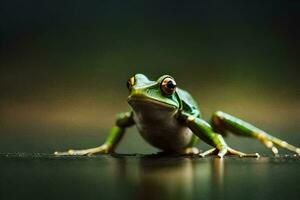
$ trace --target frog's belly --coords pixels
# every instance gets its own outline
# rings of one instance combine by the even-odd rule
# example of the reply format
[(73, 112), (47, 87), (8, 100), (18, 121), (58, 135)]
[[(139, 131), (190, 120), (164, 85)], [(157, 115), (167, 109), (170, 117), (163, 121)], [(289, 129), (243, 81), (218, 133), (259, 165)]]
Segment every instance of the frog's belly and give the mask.
[(174, 151), (179, 150), (186, 147), (190, 144), (193, 134), (190, 129), (178, 123), (177, 119), (175, 117), (176, 109), (172, 107), (165, 107), (161, 105), (150, 104), (143, 102), (136, 102), (132, 105), (134, 112), (134, 118), (137, 127), (142, 137), (152, 145), (163, 150), (168, 151)]

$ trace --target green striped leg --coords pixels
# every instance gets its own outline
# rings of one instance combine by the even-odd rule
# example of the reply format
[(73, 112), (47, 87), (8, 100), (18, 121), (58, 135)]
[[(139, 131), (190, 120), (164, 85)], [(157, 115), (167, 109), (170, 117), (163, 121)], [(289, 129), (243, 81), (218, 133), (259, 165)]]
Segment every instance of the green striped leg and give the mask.
[(126, 113), (121, 113), (117, 116), (116, 123), (111, 130), (110, 133), (105, 141), (105, 143), (98, 147), (87, 149), (79, 150), (75, 150), (71, 149), (65, 152), (56, 152), (53, 154), (58, 155), (89, 155), (101, 153), (105, 154), (113, 152), (120, 141), (124, 135), (125, 131), (126, 128), (133, 125), (134, 123), (133, 117), (133, 113), (131, 112), (124, 112)]
[(229, 131), (240, 136), (245, 136), (255, 138), (264, 144), (267, 148), (271, 149), (274, 155), (278, 155), (278, 149), (274, 146), (278, 146), (299, 154), (300, 154), (300, 148), (298, 148), (282, 140), (272, 136), (248, 123), (228, 114), (221, 111), (217, 111), (217, 112), (213, 114), (211, 122), (212, 126), (214, 130), (215, 131), (222, 134), (222, 135), (227, 133), (224, 132)]
[(207, 151), (203, 153), (199, 154), (202, 158), (203, 157), (210, 155), (216, 155), (221, 158), (222, 158), (226, 155), (237, 155), (241, 157), (259, 157), (259, 154), (255, 153), (256, 154), (247, 154), (233, 149), (228, 146), (221, 135), (213, 131), (212, 127), (207, 122), (200, 118), (190, 115), (186, 113), (180, 113), (179, 118), (180, 121), (183, 121), (184, 124), (192, 130), (195, 135), (196, 135), (202, 140), (208, 144), (214, 147), (214, 148)]

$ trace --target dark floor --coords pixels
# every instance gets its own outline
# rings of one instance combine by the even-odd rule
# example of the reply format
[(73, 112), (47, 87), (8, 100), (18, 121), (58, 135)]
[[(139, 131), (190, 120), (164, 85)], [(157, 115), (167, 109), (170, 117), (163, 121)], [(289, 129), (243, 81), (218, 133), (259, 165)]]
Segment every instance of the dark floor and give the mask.
[(223, 160), (216, 158), (180, 157), (172, 156), (142, 155), (104, 155), (89, 157), (59, 157), (43, 154), (0, 154), (0, 199), (244, 199), (297, 199), (300, 195), (299, 183), (300, 179), (300, 157), (291, 155), (278, 157), (245, 158), (227, 157)]

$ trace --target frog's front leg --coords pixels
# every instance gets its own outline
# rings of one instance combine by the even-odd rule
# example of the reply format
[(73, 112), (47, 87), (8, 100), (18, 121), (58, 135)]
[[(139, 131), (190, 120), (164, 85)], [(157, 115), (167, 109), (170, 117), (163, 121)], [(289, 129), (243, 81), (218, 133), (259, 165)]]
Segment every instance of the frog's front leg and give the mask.
[(193, 116), (186, 113), (180, 113), (179, 116), (179, 120), (183, 122), (186, 126), (190, 128), (193, 132), (196, 135), (205, 142), (210, 145), (214, 147), (214, 148), (207, 151), (198, 155), (204, 157), (208, 155), (216, 155), (221, 158), (222, 158), (226, 155), (237, 155), (241, 157), (259, 157), (258, 153), (251, 154), (247, 154), (233, 149), (228, 146), (221, 135), (217, 133), (214, 132), (211, 126), (207, 122), (202, 119), (198, 117)]
[(133, 114), (132, 112), (126, 112), (124, 113), (120, 113), (117, 117), (116, 122), (112, 129), (111, 129), (110, 133), (105, 141), (101, 146), (93, 148), (80, 150), (75, 150), (71, 149), (65, 152), (56, 152), (53, 154), (58, 155), (90, 155), (99, 153), (103, 153), (104, 154), (113, 152), (125, 133), (125, 129), (128, 127), (134, 125)]

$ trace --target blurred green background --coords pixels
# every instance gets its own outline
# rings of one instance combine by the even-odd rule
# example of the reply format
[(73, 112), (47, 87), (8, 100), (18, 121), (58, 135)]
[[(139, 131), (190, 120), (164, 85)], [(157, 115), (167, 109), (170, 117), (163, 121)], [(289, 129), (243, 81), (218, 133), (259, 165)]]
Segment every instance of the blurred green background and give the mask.
[[(247, 2), (241, 1), (234, 2), (222, 0), (185, 2), (177, 1), (29, 1), (5, 0), (1, 2), (0, 15), (1, 33), (0, 77), (0, 152), (41, 152), (50, 153), (57, 149), (80, 148), (92, 147), (101, 144), (114, 121), (116, 113), (128, 110), (126, 82), (129, 77), (137, 72), (146, 74), (152, 80), (165, 73), (174, 76), (179, 86), (191, 92), (198, 102), (205, 119), (209, 119), (212, 113), (217, 110), (223, 110), (255, 124), (259, 127), (300, 147), (300, 95), (299, 72), (300, 56), (299, 1), (274, 1), (270, 2), (254, 1)], [(125, 153), (150, 153), (158, 151), (144, 142), (137, 133), (136, 128), (131, 128), (117, 152)], [(248, 139), (243, 139), (232, 136), (227, 139), (231, 145), (241, 150), (267, 152), (258, 142)], [(203, 148), (208, 148), (202, 143)]]

